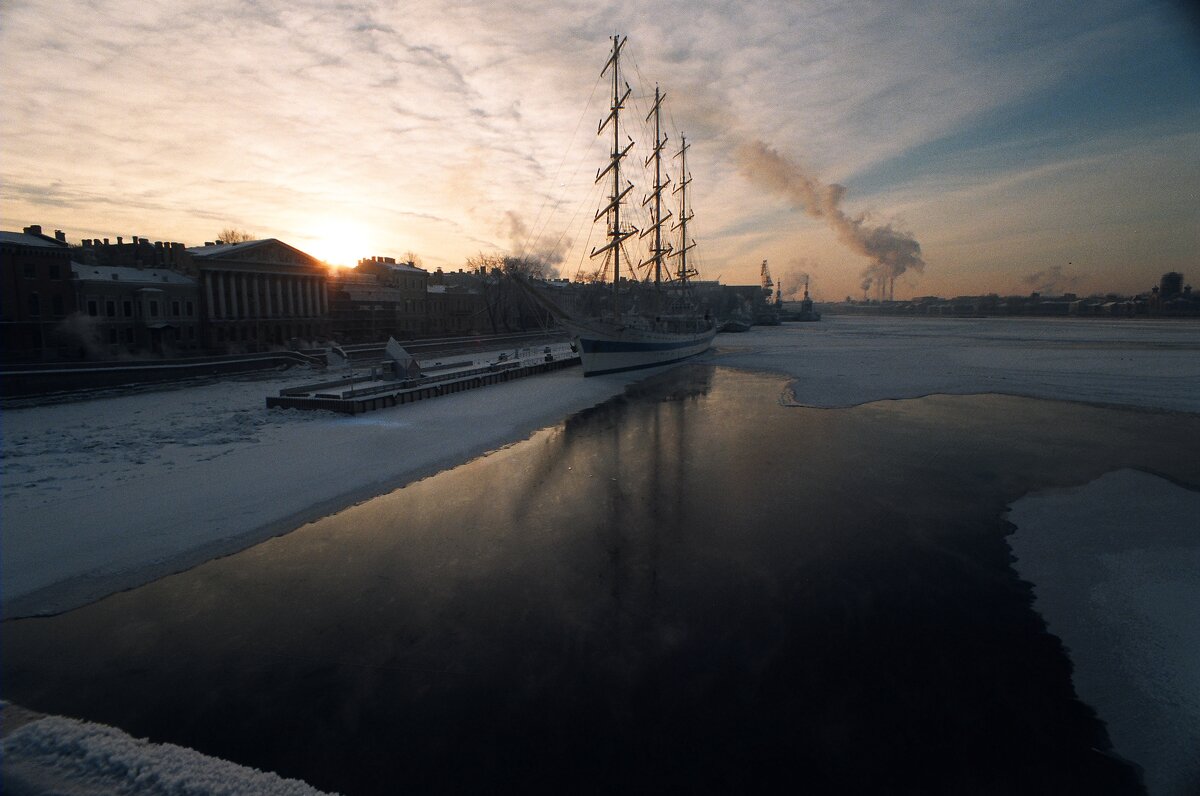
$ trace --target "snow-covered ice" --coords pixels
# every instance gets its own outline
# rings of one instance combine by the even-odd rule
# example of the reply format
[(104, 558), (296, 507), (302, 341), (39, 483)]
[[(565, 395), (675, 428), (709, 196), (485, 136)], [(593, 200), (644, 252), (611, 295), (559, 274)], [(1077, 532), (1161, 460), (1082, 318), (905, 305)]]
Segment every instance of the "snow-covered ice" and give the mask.
[(1049, 630), (1062, 639), (1073, 660), (1076, 693), (1106, 721), (1115, 751), (1141, 766), (1150, 795), (1185, 796), (1200, 786), (1200, 519), (1200, 495), (1151, 474), (1127, 470), (1109, 473), (1083, 487), (1028, 495), (1014, 504), (1008, 518), (1018, 529), (1010, 538), (1020, 576), (1034, 584), (1036, 610), (1045, 617)]
[(265, 408), (265, 396), (320, 377), (309, 371), (73, 403), (7, 410), (3, 413), (2, 594), (5, 616), (58, 612), (240, 549), (344, 507), (513, 442), (576, 411), (603, 401), (637, 378), (583, 379), (577, 369), (566, 370), (359, 416)]
[(321, 796), (322, 792), (298, 780), (289, 779), (204, 755), (191, 749), (136, 739), (113, 727), (48, 715), (25, 724), (7, 735), (0, 744), (4, 758), (3, 789), (11, 796), (33, 796), (37, 794), (61, 794), (65, 796), (122, 796), (180, 796)]
[(796, 377), (792, 387), (796, 403), (822, 407), (851, 406), (877, 400), (911, 398), (937, 393), (954, 394), (993, 393), (1193, 412), (1200, 412), (1200, 323), (1147, 320), (1100, 322), (1065, 319), (996, 318), (971, 319), (866, 318), (858, 316), (828, 316), (820, 322), (754, 329), (742, 335), (719, 335), (716, 362), (787, 374)]

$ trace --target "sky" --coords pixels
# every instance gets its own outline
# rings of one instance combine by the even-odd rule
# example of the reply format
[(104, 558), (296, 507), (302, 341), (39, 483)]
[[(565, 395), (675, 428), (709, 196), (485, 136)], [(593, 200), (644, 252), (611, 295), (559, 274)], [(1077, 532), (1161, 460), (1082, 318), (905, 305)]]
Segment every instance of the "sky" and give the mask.
[(359, 257), (417, 255), (425, 267), (457, 270), (478, 253), (541, 256), (568, 278), (599, 267), (586, 255), (605, 235), (592, 221), (606, 188), (592, 183), (611, 143), (594, 134), (607, 109), (610, 87), (601, 74), (615, 33), (629, 37), (621, 59), (632, 92), (622, 131), (634, 140), (626, 173), (636, 183), (626, 215), (639, 227), (652, 134), (644, 121), (657, 84), (667, 94), (663, 121), (671, 155), (687, 135), (694, 260), (704, 277), (734, 284), (757, 283), (762, 260), (790, 294), (807, 274), (815, 299), (859, 298), (890, 282), (896, 299), (923, 295), (1140, 292), (1173, 269), (1200, 283), (1200, 20), (1186, 5), (1169, 2), (736, 2), (732, 0), (389, 2), (47, 0), (6, 0), (0, 8), (0, 227), (63, 229), (70, 240), (139, 236), (198, 245), (230, 227), (277, 238), (332, 263), (353, 264)]

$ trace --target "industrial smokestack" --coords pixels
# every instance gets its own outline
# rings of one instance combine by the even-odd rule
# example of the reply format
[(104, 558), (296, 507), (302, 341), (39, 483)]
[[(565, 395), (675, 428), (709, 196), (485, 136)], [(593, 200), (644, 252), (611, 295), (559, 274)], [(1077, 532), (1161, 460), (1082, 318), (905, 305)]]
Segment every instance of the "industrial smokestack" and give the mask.
[(847, 189), (837, 184), (824, 185), (816, 177), (806, 174), (798, 165), (760, 140), (739, 147), (737, 154), (742, 172), (752, 180), (784, 197), (797, 209), (811, 217), (825, 220), (843, 244), (872, 260), (862, 273), (864, 278), (863, 289), (868, 291), (872, 283), (878, 283), (881, 297), (887, 280), (892, 281), (910, 269), (921, 273), (925, 266), (919, 244), (911, 234), (894, 229), (890, 224), (879, 226), (869, 224), (866, 214), (851, 216), (840, 208)]

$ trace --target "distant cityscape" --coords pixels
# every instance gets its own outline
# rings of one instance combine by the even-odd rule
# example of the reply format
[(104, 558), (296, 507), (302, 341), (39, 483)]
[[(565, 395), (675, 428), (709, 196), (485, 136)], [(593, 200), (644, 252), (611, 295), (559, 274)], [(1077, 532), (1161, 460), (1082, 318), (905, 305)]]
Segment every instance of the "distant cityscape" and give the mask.
[(1104, 318), (1151, 317), (1200, 317), (1200, 301), (1180, 272), (1169, 272), (1162, 275), (1158, 284), (1141, 293), (1129, 296), (1112, 293), (1084, 296), (1069, 292), (1058, 295), (1046, 295), (1036, 292), (1025, 295), (971, 295), (946, 298), (935, 296), (924, 296), (906, 300), (858, 300), (848, 297), (842, 302), (820, 304), (822, 310), (831, 313), (977, 317), (982, 316), (1058, 316)]
[[(5, 362), (60, 362), (247, 353), (381, 341), (507, 333), (547, 327), (549, 320), (529, 305), (503, 276), (507, 259), (481, 257), (456, 271), (426, 270), (414, 258), (366, 257), (353, 268), (336, 268), (278, 239), (212, 240), (197, 246), (141, 238), (87, 239), (72, 245), (60, 229), (48, 235), (36, 224), (17, 232), (0, 231), (0, 358)], [(925, 316), (1200, 317), (1200, 304), (1181, 273), (1170, 272), (1143, 294), (1082, 297), (1069, 293), (1063, 295), (922, 297), (906, 301), (853, 300), (819, 305), (823, 312)], [(787, 321), (800, 302), (785, 302), (771, 284), (764, 262), (763, 282), (756, 285), (693, 284), (702, 302), (720, 320), (743, 318), (748, 324)], [(555, 278), (550, 284), (576, 298), (586, 298), (591, 285)]]

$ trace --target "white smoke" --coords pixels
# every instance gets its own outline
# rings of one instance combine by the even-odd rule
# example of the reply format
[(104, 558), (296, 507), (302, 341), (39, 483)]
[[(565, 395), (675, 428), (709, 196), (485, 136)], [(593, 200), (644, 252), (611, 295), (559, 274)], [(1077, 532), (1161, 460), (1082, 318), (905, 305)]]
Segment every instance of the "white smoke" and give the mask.
[(911, 234), (894, 229), (891, 224), (879, 225), (871, 224), (866, 213), (850, 216), (840, 207), (847, 190), (839, 184), (823, 184), (819, 179), (804, 172), (800, 166), (760, 140), (738, 147), (737, 155), (741, 169), (749, 178), (789, 200), (794, 207), (811, 217), (825, 220), (844, 245), (869, 258), (871, 262), (862, 272), (864, 292), (873, 284), (888, 285), (910, 269), (920, 274), (926, 265), (922, 258), (920, 245)]

